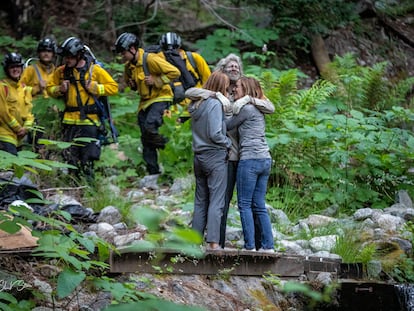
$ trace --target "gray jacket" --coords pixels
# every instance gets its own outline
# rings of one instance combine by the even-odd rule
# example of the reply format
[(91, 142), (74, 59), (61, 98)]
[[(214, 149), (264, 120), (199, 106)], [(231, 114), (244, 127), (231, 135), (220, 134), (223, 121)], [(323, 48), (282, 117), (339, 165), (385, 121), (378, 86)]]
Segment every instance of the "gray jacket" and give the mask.
[(239, 141), (239, 160), (254, 159), (271, 158), (268, 145), (265, 136), (265, 119), (263, 114), (256, 107), (251, 104), (246, 104), (241, 110), (239, 114), (234, 116), (231, 118), (226, 120), (228, 131), (238, 127)]
[(196, 153), (218, 149), (228, 150), (231, 145), (231, 140), (226, 135), (226, 126), (224, 122), (224, 116), (221, 102), (217, 99), (212, 97), (208, 97), (205, 99), (194, 101), (189, 105), (188, 110), (190, 113), (192, 119), (191, 123), (193, 140), (193, 151)]

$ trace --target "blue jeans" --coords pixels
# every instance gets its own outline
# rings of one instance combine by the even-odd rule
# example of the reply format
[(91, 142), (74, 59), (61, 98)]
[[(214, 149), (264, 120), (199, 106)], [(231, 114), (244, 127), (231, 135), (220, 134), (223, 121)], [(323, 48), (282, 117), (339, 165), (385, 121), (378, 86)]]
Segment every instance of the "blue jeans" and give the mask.
[[(270, 174), (271, 162), (270, 158), (264, 159), (254, 159), (240, 160), (238, 165), (237, 176), (237, 192), (238, 204), (244, 237), (245, 249), (255, 249), (255, 230), (257, 226), (261, 236), (261, 248), (268, 249), (274, 249), (274, 244), (270, 218), (265, 205), (265, 198), (268, 179)], [(254, 223), (256, 219), (257, 224)]]
[(225, 196), (225, 203), (223, 211), (223, 215), (221, 220), (220, 231), (220, 241), (219, 243), (222, 248), (226, 247), (225, 246), (226, 238), (226, 230), (228, 214), (229, 209), (231, 200), (232, 200), (234, 190), (236, 183), (236, 178), (238, 161), (228, 161), (227, 169), (228, 175), (227, 180), (227, 184)]

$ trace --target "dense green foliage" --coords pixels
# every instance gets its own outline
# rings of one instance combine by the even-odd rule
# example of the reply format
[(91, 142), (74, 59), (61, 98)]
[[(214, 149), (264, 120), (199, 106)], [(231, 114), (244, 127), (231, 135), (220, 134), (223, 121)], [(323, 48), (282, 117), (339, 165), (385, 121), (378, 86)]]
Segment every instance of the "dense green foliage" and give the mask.
[[(414, 117), (412, 99), (408, 96), (414, 85), (414, 78), (388, 79), (386, 71), (388, 63), (382, 62), (370, 67), (358, 65), (354, 55), (338, 56), (331, 65), (331, 75), (307, 88), (300, 87), (307, 76), (300, 71), (292, 68), (298, 50), (308, 51), (313, 34), (324, 34), (351, 21), (357, 24), (352, 1), (325, 0), (317, 2), (305, 0), (291, 1), (272, 0), (268, 1), (247, 1), (255, 9), (256, 15), (249, 15), (243, 1), (236, 1), (240, 9), (234, 15), (225, 7), (221, 7), (220, 16), (229, 16), (227, 24), (212, 31), (192, 45), (202, 53), (213, 68), (217, 60), (231, 52), (242, 55), (245, 73), (260, 79), (267, 97), (276, 105), (276, 113), (267, 116), (267, 137), (274, 162), (268, 187), (267, 202), (274, 208), (283, 209), (293, 221), (333, 205), (339, 206), (341, 213), (348, 214), (361, 207), (383, 208), (393, 203), (395, 191), (403, 188), (413, 194), (413, 176), (407, 172), (413, 165), (414, 138), (412, 131)], [(70, 223), (70, 216), (62, 212), (47, 218), (33, 215), (23, 208), (18, 208), (1, 216), (1, 229), (12, 233), (19, 229), (18, 223), (29, 226), (35, 221), (47, 223), (51, 229), (43, 232), (34, 231), (39, 238), (39, 246), (36, 250), (37, 255), (56, 261), (61, 273), (49, 280), (53, 286), (53, 297), (60, 299), (72, 295), (86, 287), (111, 292), (114, 305), (107, 310), (125, 310), (156, 306), (170, 309), (181, 308), (160, 301), (136, 291), (132, 282), (117, 283), (107, 276), (107, 257), (113, 246), (99, 239), (82, 237)], [(139, 96), (126, 88), (119, 95), (110, 98), (113, 115), (120, 134), (118, 146), (104, 146), (101, 159), (97, 164), (97, 186), (85, 189), (84, 198), (96, 212), (109, 204), (116, 205), (131, 225), (140, 222), (150, 230), (147, 240), (135, 246), (139, 250), (171, 248), (198, 255), (194, 246), (200, 243), (200, 238), (174, 218), (175, 227), (166, 231), (162, 225), (171, 220), (170, 215), (156, 212), (144, 206), (129, 215), (131, 203), (122, 196), (114, 197), (107, 187), (110, 182), (121, 188), (122, 193), (134, 187), (145, 172), (136, 113)], [(30, 151), (30, 145), (16, 157), (0, 151), (0, 170), (12, 170), (18, 178), (28, 171), (41, 186), (60, 187), (75, 182), (62, 172), (69, 167), (62, 163), (60, 152), (69, 145), (60, 141), (59, 114), (63, 108), (62, 102), (51, 98), (43, 99), (37, 98), (34, 110), (39, 119), (47, 123), (47, 128), (39, 128), (44, 134), (47, 161)], [(192, 174), (192, 158), (190, 121), (182, 124), (176, 122), (177, 115), (167, 118), (161, 130), (170, 140), (165, 149), (160, 151), (160, 161), (163, 167), (163, 181), (170, 184), (174, 179)], [(119, 31), (132, 31), (142, 36), (144, 45), (157, 42), (160, 33), (171, 30), (166, 21), (170, 19), (162, 10), (154, 15), (138, 1), (126, 6), (120, 1), (114, 1), (114, 19)], [(349, 261), (357, 258), (365, 263), (371, 258), (373, 250), (369, 245), (364, 248), (342, 237), (338, 240), (336, 251)], [(0, 47), (3, 51), (18, 50), (27, 58), (34, 53), (37, 42), (32, 36), (18, 41), (8, 36), (0, 36)], [(84, 19), (80, 27), (87, 42), (95, 43), (93, 34), (104, 34), (106, 25), (102, 14), (96, 14), (94, 19)], [(27, 300), (18, 301), (8, 293), (0, 292), (0, 307), (6, 310), (30, 310), (35, 302)], [(412, 281), (413, 258), (403, 258), (391, 273), (398, 281)], [(107, 49), (98, 50), (98, 56), (106, 61), (105, 67), (120, 82), (123, 68)], [(200, 4), (189, 1), (185, 13), (193, 11), (198, 13), (200, 23), (212, 21), (212, 17), (200, 8)], [(403, 10), (410, 10), (410, 3), (398, 8), (389, 5), (387, 1), (380, 1), (381, 10), (397, 16)], [(183, 209), (192, 210), (192, 196), (182, 197)], [(54, 33), (59, 41), (67, 36), (67, 31), (57, 26)], [(102, 12), (103, 1), (95, 1), (96, 12)], [(285, 291), (310, 292), (305, 288), (292, 288)], [(183, 7), (183, 1), (176, 1), (177, 9)], [(261, 50), (265, 43), (270, 47), (267, 52)], [(412, 234), (413, 228), (410, 223), (407, 230)], [(45, 200), (39, 192), (39, 201)], [(132, 307), (121, 303), (133, 303)]]
[[(412, 131), (408, 129), (412, 123), (413, 115), (411, 110), (403, 107), (408, 104), (403, 99), (413, 84), (414, 80), (410, 78), (391, 85), (384, 77), (384, 65), (379, 65), (369, 69), (357, 65), (350, 55), (338, 59), (331, 65), (337, 69), (338, 76), (332, 81), (319, 81), (308, 90), (296, 90), (297, 76), (293, 71), (286, 72), (277, 80), (273, 81), (275, 87), (267, 91), (267, 95), (277, 106), (276, 113), (269, 117), (267, 125), (269, 142), (275, 162), (272, 184), (283, 189), (287, 186), (295, 188), (301, 198), (308, 198), (303, 210), (306, 214), (315, 208), (315, 202), (320, 209), (338, 203), (346, 213), (363, 206), (384, 207), (393, 202), (394, 193), (398, 189), (407, 189), (412, 192), (412, 177), (407, 172), (413, 161), (411, 150), (413, 139)], [(264, 85), (271, 85), (272, 77), (263, 73)]]

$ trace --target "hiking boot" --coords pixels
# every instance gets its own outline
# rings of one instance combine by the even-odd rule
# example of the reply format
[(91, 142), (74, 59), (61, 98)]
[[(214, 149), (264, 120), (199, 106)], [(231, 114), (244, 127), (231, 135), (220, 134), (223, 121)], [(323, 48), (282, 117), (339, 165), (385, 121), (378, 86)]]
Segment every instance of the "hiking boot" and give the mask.
[(139, 187), (142, 188), (147, 188), (153, 190), (158, 190), (159, 188), (158, 183), (157, 185), (158, 177), (161, 175), (159, 174), (153, 174), (151, 175), (147, 175), (142, 178), (139, 183)]

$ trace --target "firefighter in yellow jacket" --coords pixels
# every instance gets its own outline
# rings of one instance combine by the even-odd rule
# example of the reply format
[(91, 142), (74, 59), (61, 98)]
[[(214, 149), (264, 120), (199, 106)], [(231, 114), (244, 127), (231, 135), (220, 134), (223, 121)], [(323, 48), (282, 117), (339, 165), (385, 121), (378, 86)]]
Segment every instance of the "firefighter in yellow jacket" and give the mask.
[[(55, 55), (57, 47), (56, 43), (52, 38), (46, 37), (38, 42), (37, 51), (37, 58), (29, 59), (26, 63), (20, 81), (25, 84), (32, 87), (33, 105), (36, 109), (33, 110), (38, 112), (36, 116), (34, 130), (28, 134), (28, 143), (33, 145), (33, 150), (43, 155), (45, 154), (40, 151), (44, 150), (43, 146), (38, 144), (38, 140), (43, 137), (44, 132), (51, 134), (51, 128), (46, 128), (45, 122), (42, 118), (46, 116), (48, 120), (52, 120), (56, 118), (57, 113), (56, 109), (51, 109), (42, 103), (40, 107), (36, 107), (38, 105), (37, 100), (43, 98), (49, 98), (46, 89), (47, 83), (53, 74), (56, 67), (55, 64)], [(38, 124), (42, 125), (42, 129), (41, 131)], [(39, 108), (42, 108), (41, 113)]]
[[(181, 48), (182, 41), (180, 36), (174, 32), (167, 32), (161, 36), (159, 43), (162, 50), (159, 54), (165, 59), (165, 52), (174, 50), (178, 52), (185, 63), (187, 70), (189, 71), (195, 82), (195, 84), (193, 87), (201, 88), (207, 80), (211, 74), (211, 71), (206, 61), (199, 53), (193, 52), (188, 52)], [(187, 110), (187, 107), (191, 100), (187, 98), (181, 102), (174, 106), (172, 109), (173, 112), (179, 115), (178, 121), (183, 122), (190, 118), (190, 114)], [(188, 59), (192, 56), (192, 60)]]
[(32, 87), (32, 95), (35, 96), (41, 93), (44, 97), (48, 96), (46, 89), (47, 83), (53, 74), (55, 67), (54, 61), (57, 47), (55, 41), (51, 38), (47, 37), (39, 41), (37, 48), (38, 59), (34, 63), (30, 64), (25, 68), (21, 77), (21, 82)]
[(62, 122), (63, 124), (63, 141), (73, 142), (77, 138), (82, 137), (93, 138), (91, 142), (76, 143), (64, 151), (64, 157), (67, 162), (77, 167), (77, 177), (86, 177), (89, 181), (94, 178), (93, 165), (94, 161), (99, 160), (101, 148), (99, 138), (101, 126), (99, 105), (97, 105), (98, 96), (105, 96), (116, 95), (118, 92), (118, 85), (106, 70), (94, 63), (91, 59), (86, 56), (86, 49), (84, 43), (78, 38), (69, 36), (57, 50), (58, 55), (63, 57), (64, 65), (57, 68), (48, 83), (47, 88), (48, 94), (54, 97), (63, 97), (65, 101), (65, 108)]
[(143, 147), (143, 158), (146, 163), (146, 167), (149, 174), (148, 181), (151, 181), (154, 188), (156, 187), (156, 181), (160, 172), (158, 161), (157, 149), (164, 149), (168, 139), (159, 133), (159, 129), (163, 123), (163, 116), (165, 111), (169, 109), (173, 99), (173, 94), (169, 83), (180, 76), (180, 71), (174, 66), (154, 53), (149, 53), (147, 59), (147, 63), (150, 76), (145, 76), (143, 65), (143, 59), (144, 49), (140, 48), (140, 41), (133, 33), (122, 33), (117, 39), (115, 43), (115, 49), (117, 53), (121, 53), (125, 66), (124, 78), (127, 83), (132, 89), (137, 90), (140, 96), (140, 102), (138, 108), (138, 122), (141, 132), (141, 139)]
[(31, 87), (24, 86), (19, 80), (23, 70), (23, 60), (21, 55), (17, 53), (12, 52), (5, 55), (2, 64), (6, 77), (0, 81), (0, 150), (16, 155), (22, 141), (32, 126), (34, 121), (34, 117), (32, 113), (32, 102)]

